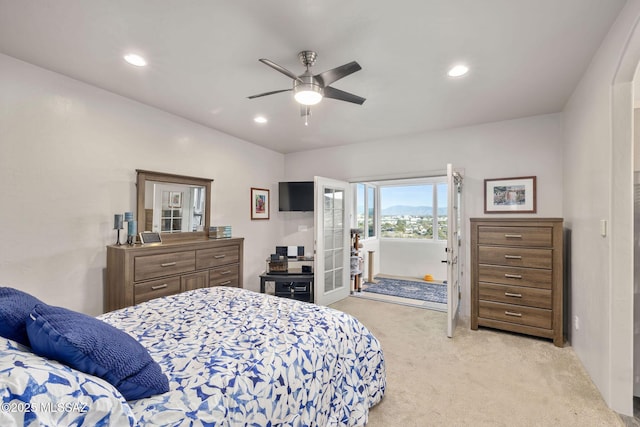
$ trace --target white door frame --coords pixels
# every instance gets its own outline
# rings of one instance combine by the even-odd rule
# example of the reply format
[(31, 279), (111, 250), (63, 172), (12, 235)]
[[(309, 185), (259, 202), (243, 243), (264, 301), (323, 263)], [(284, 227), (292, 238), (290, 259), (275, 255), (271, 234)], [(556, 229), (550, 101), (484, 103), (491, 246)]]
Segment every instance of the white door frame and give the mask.
[[(329, 305), (350, 295), (350, 235), (351, 213), (351, 185), (347, 182), (314, 176), (315, 188), (314, 225), (315, 233), (314, 300), (317, 305)], [(329, 203), (338, 203), (331, 206), (326, 203), (328, 194), (336, 197), (330, 200)], [(331, 218), (327, 217), (326, 213), (331, 213)]]

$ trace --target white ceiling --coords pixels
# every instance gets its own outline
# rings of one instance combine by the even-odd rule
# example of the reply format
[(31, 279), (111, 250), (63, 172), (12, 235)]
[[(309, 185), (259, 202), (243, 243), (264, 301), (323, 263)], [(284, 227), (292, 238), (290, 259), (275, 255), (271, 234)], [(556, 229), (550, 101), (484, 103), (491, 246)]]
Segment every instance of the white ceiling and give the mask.
[[(625, 0), (282, 0), (55, 0), (0, 0), (0, 52), (172, 113), (282, 153), (368, 141), (435, 130), (561, 111)], [(362, 106), (326, 98), (314, 108), (307, 127), (290, 92), (249, 100), (249, 95), (291, 87), (291, 79), (257, 61), (266, 57), (299, 75), (304, 69), (296, 57), (300, 50), (316, 50), (318, 58), (312, 72), (320, 73), (356, 59), (363, 69), (331, 85), (368, 99)], [(472, 70), (464, 78), (448, 79), (445, 71), (458, 61), (468, 64)], [(146, 56), (149, 66), (137, 69), (121, 59), (129, 51)], [(260, 113), (270, 120), (261, 126), (251, 120)]]

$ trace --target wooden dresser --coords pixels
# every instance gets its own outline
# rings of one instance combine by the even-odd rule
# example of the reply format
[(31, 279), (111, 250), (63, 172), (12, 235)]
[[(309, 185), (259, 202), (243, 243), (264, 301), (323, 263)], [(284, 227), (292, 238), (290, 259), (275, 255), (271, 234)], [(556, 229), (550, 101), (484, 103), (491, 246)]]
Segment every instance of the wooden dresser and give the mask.
[(199, 288), (215, 286), (226, 286), (243, 287), (243, 238), (219, 239), (206, 239), (154, 245), (116, 246), (107, 246), (107, 273), (105, 299), (105, 310), (109, 311), (133, 305), (155, 298), (174, 294)]
[(552, 339), (556, 346), (563, 346), (563, 220), (559, 218), (542, 218), (520, 219), (502, 218), (471, 218), (471, 330), (483, 326)]

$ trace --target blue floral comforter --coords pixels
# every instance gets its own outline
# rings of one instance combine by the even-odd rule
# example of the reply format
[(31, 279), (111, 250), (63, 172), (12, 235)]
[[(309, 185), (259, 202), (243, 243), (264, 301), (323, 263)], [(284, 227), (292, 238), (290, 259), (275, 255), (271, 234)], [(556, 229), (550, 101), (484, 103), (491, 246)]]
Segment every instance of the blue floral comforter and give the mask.
[(129, 403), (139, 426), (185, 426), (200, 425), (223, 426), (361, 426), (367, 423), (369, 409), (383, 398), (386, 383), (384, 359), (380, 343), (361, 323), (351, 316), (332, 309), (235, 288), (216, 287), (201, 289), (155, 300), (100, 316), (105, 321), (131, 334), (147, 349), (169, 378), (170, 392)]

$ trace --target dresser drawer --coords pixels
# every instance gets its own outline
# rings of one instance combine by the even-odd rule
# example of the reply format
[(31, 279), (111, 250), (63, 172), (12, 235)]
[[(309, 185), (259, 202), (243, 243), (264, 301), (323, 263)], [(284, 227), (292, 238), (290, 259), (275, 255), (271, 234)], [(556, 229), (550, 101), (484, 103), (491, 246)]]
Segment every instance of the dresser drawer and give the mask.
[(489, 265), (479, 265), (479, 269), (478, 282), (485, 282), (510, 285), (552, 289), (552, 270), (534, 269), (515, 267), (509, 267)]
[(180, 251), (170, 253), (154, 255), (139, 256), (135, 257), (134, 266), (134, 281), (140, 281), (160, 277), (188, 272), (195, 271), (195, 251)]
[(479, 301), (479, 317), (534, 327), (548, 329), (552, 329), (552, 311), (544, 309), (484, 301)]
[(552, 290), (526, 287), (501, 285), (485, 283), (479, 283), (478, 292), (478, 298), (481, 300), (506, 303), (547, 309), (552, 309)]
[(136, 304), (156, 298), (175, 294), (181, 292), (181, 277), (173, 277), (166, 279), (158, 280), (136, 284), (134, 287), (134, 304)]
[(218, 286), (228, 286), (239, 287), (239, 264), (234, 264), (215, 268), (209, 270), (209, 287)]
[(508, 226), (478, 226), (478, 243), (486, 245), (526, 246), (531, 247), (553, 247), (552, 228), (548, 227), (530, 227)]
[(515, 247), (504, 247), (480, 246), (478, 249), (478, 262), (481, 264), (488, 264), (521, 267), (548, 269), (552, 268), (552, 249), (534, 249)]
[(238, 263), (240, 259), (240, 253), (239, 248), (236, 244), (232, 246), (225, 246), (198, 250), (196, 256), (196, 265), (197, 269), (210, 268), (228, 264)]

